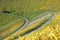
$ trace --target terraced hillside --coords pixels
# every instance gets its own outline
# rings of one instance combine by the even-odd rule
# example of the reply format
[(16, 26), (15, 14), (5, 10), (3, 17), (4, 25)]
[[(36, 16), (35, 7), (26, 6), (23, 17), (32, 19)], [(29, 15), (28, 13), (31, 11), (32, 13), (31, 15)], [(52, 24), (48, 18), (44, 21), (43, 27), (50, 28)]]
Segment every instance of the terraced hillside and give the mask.
[[(60, 9), (60, 3), (59, 5), (60, 1), (60, 0), (0, 0), (0, 40), (16, 40), (14, 39), (19, 40), (60, 40), (60, 26), (59, 28), (60, 22), (60, 17), (59, 19), (60, 15), (60, 11), (59, 13)], [(18, 37), (21, 36), (23, 37)]]

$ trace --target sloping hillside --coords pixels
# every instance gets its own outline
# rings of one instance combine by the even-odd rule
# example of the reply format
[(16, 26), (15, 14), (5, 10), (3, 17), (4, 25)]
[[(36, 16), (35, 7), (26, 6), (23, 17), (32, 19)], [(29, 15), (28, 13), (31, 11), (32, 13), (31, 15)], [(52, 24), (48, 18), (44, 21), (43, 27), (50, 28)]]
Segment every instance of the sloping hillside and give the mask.
[[(0, 0), (0, 34), (1, 38), (0, 39), (3, 40), (1, 39), (8, 40), (15, 40), (14, 36), (15, 37), (18, 36), (19, 37), (18, 40), (60, 40), (60, 0)], [(47, 16), (48, 20), (50, 18), (47, 14), (51, 14), (55, 13), (56, 14), (54, 18), (52, 18), (51, 22), (48, 23), (48, 25), (45, 25), (42, 29), (38, 29), (40, 30), (32, 32), (33, 31), (32, 29), (33, 29), (38, 26), (40, 26), (40, 24), (42, 22), (41, 26), (44, 22), (44, 25), (45, 23), (44, 20), (45, 22), (46, 17), (45, 19), (40, 22), (40, 20), (35, 22), (36, 23), (30, 24), (31, 23), (40, 18), (42, 18), (43, 15), (43, 19), (46, 14)], [(8, 34), (8, 33), (9, 28), (8, 30), (7, 27), (3, 26), (6, 25), (10, 24), (9, 23), (10, 22), (11, 22), (12, 25), (11, 25), (7, 26), (12, 28), (11, 29), (9, 29), (14, 33), (11, 34)], [(32, 31), (31, 31), (32, 33), (25, 36), (23, 36), (21, 37), (20, 33), (23, 34), (25, 32), (29, 31), (30, 33), (30, 28)], [(19, 29), (19, 27), (24, 27), (22, 28), (21, 28), (21, 32), (20, 30), (18, 32), (16, 31), (15, 30)], [(7, 30), (5, 31), (2, 29), (6, 29)], [(7, 34), (4, 34), (4, 32), (6, 32)], [(5, 35), (8, 35), (4, 37), (3, 36)], [(18, 19), (20, 22), (17, 21)], [(13, 22), (13, 25), (12, 22), (11, 21), (13, 21)], [(25, 26), (24, 26), (25, 24), (27, 25)], [(23, 28), (25, 28), (26, 26), (26, 29)], [(15, 20), (14, 22), (13, 20)], [(25, 23), (27, 22), (27, 24)], [(39, 25), (37, 25), (38, 23)], [(15, 29), (16, 27), (17, 29)], [(3, 30), (3, 32), (1, 31)], [(14, 30), (15, 32), (13, 32)], [(2, 35), (3, 33), (4, 35)], [(20, 24), (22, 25), (19, 25)]]

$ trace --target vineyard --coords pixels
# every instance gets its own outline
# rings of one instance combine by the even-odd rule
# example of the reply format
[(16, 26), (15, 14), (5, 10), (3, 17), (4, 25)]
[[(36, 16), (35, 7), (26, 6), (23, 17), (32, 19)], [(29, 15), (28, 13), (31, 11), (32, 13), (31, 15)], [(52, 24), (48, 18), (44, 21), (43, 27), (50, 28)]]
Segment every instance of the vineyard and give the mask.
[(0, 0), (0, 40), (60, 40), (60, 0)]

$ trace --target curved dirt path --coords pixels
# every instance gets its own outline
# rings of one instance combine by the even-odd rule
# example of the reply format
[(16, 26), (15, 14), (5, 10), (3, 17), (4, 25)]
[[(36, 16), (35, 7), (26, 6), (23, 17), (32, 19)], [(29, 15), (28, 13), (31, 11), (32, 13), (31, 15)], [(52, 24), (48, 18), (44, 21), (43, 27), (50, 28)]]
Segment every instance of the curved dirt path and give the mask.
[[(39, 18), (28, 25), (27, 25), (26, 29), (24, 25), (23, 27), (25, 29), (22, 29), (19, 33), (19, 31), (11, 35), (12, 36), (14, 37), (20, 35), (20, 34), (24, 34), (24, 33), (30, 30), (36, 31), (42, 28), (46, 25), (51, 22), (51, 21), (54, 17), (56, 14), (54, 12), (53, 14), (49, 14), (46, 16), (42, 16), (44, 17)], [(42, 19), (48, 18), (48, 17), (50, 18), (46, 21), (48, 22), (46, 22), (39, 27), (34, 30), (33, 29), (36, 25), (40, 25), (38, 24), (42, 21), (44, 20)], [(33, 28), (31, 28), (32, 26)], [(37, 23), (36, 24), (36, 22), (37, 22)], [(29, 31), (29, 33), (30, 33), (30, 32)], [(24, 36), (25, 36), (26, 35), (24, 35)], [(39, 22), (39, 21), (40, 21), (40, 22)]]
[[(28, 19), (24, 17), (21, 16), (17, 16), (24, 20), (21, 21), (20, 19), (20, 22), (18, 21), (17, 24), (14, 25), (14, 24), (12, 26), (15, 26), (12, 29), (10, 29), (12, 31), (13, 29), (20, 25), (19, 24), (22, 24), (21, 22), (24, 21), (25, 21), (23, 25), (11, 33), (9, 35), (13, 34), (13, 32), (15, 33), (15, 31), (18, 32), (23, 29), (23, 28), (26, 27), (28, 23)], [(2, 40), (4, 38), (8, 36), (8, 34), (0, 38), (0, 40)], [(3, 35), (8, 32), (9, 30), (1, 35)], [(13, 15), (16, 16), (16, 15)], [(18, 23), (20, 23), (18, 24)]]

